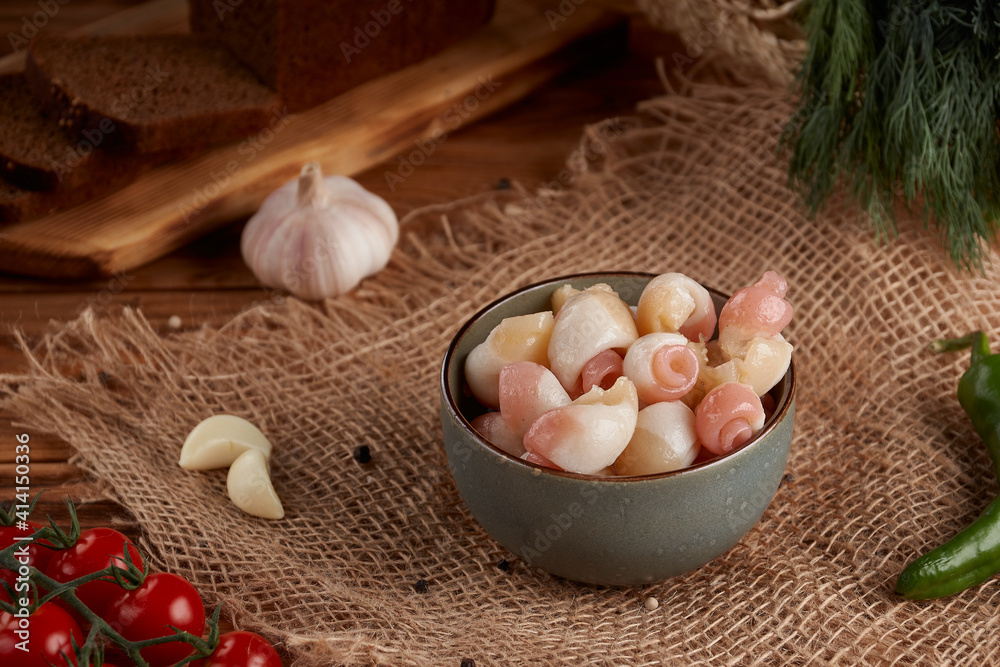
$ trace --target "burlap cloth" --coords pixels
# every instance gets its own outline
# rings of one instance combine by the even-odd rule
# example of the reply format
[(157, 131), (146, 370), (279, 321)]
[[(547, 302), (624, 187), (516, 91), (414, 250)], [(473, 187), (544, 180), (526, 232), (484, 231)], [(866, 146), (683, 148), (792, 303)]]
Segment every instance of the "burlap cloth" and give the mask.
[(779, 83), (790, 83), (795, 69), (805, 56), (805, 41), (798, 20), (806, 4), (804, 0), (635, 0), (638, 7), (656, 27), (677, 35), (684, 43), (685, 51), (672, 53), (669, 59), (674, 67), (684, 71), (697, 61), (723, 60), (730, 70), (746, 70)]
[[(930, 340), (984, 327), (1000, 342), (1000, 302), (995, 264), (984, 277), (954, 271), (934, 239), (911, 227), (888, 249), (876, 247), (851, 213), (830, 212), (814, 222), (804, 219), (785, 185), (785, 166), (774, 156), (777, 135), (791, 108), (778, 91), (704, 86), (644, 103), (638, 117), (589, 128), (554, 188), (540, 193), (508, 192), (410, 217), (391, 265), (352, 294), (317, 307), (275, 295), (220, 328), (160, 337), (137, 311), (99, 319), (89, 314), (56, 329), (29, 353), (27, 372), (2, 378), (4, 404), (26, 427), (55, 432), (79, 450), (76, 463), (107, 484), (110, 495), (136, 515), (156, 564), (196, 581), (209, 605), (221, 602), (234, 622), (284, 645), (297, 665), (457, 665), (465, 656), (482, 665), (634, 665), (707, 663), (720, 665), (997, 664), (1000, 645), (995, 618), (1000, 582), (941, 601), (914, 604), (895, 597), (891, 588), (904, 562), (955, 533), (982, 509), (996, 490), (986, 455), (953, 395), (968, 354), (938, 356), (925, 349)], [(606, 269), (680, 271), (729, 291), (774, 268), (788, 277), (800, 403), (788, 473), (765, 517), (736, 547), (700, 570), (660, 584), (624, 590), (577, 585), (532, 569), (491, 540), (470, 516), (449, 475), (441, 444), (437, 376), (444, 349), (460, 324), (487, 301), (527, 283), (565, 273)], [(258, 520), (240, 513), (226, 499), (225, 472), (187, 473), (175, 465), (180, 444), (199, 419), (229, 412), (253, 420), (274, 441), (273, 478), (288, 515), (280, 522)], [(350, 453), (360, 443), (371, 446), (373, 462), (360, 466)], [(654, 612), (643, 608), (649, 595), (661, 603)], [(112, 377), (106, 389), (97, 376), (102, 369)], [(413, 589), (420, 578), (430, 585), (424, 594)]]

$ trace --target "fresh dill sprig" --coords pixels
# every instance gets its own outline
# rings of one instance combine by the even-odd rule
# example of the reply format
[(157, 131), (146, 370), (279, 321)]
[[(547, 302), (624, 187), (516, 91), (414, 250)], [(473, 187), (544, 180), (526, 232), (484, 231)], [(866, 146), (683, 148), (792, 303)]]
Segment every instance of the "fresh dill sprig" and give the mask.
[(800, 192), (811, 214), (818, 213), (841, 181), (866, 212), (876, 238), (883, 241), (896, 236), (895, 203), (900, 196), (909, 210), (921, 212), (926, 228), (935, 230), (954, 262), (965, 270), (982, 269), (988, 246), (995, 242), (1000, 216), (1000, 27), (1000, 3), (977, 0), (811, 0), (804, 22), (809, 47), (797, 80), (801, 95), (798, 109), (786, 126), (781, 144), (790, 150), (789, 183)]

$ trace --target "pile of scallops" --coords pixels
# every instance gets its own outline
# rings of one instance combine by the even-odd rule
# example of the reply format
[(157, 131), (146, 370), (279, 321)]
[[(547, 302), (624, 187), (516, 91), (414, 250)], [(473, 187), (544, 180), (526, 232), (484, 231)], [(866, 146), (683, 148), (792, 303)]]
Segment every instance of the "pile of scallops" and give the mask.
[[(506, 318), (467, 357), (464, 369), (468, 388), (487, 411), (472, 420), (471, 425), (486, 440), (511, 455), (543, 467), (590, 475), (648, 475), (676, 470), (734, 451), (760, 431), (774, 406), (768, 392), (784, 377), (790, 364), (792, 347), (780, 334), (791, 320), (793, 307), (785, 300), (787, 282), (781, 275), (769, 270), (755, 283), (736, 292), (717, 315), (712, 297), (702, 285), (682, 273), (667, 273), (650, 280), (634, 309), (606, 284), (596, 284), (581, 291), (565, 284), (552, 294), (552, 310)], [(718, 323), (719, 339), (711, 339)]]

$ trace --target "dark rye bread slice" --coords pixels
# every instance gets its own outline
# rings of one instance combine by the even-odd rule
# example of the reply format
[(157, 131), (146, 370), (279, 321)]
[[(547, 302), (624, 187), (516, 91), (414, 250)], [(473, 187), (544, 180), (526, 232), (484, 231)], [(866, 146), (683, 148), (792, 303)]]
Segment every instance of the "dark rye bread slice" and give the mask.
[(266, 83), (276, 90), (291, 112), (313, 107), (363, 82), (421, 61), (471, 34), (475, 29), (489, 21), (494, 9), (494, 0), (378, 0), (362, 2), (351, 0), (190, 0), (190, 22), (193, 33), (208, 35), (226, 45)]
[(85, 156), (75, 155), (71, 144), (66, 135), (55, 122), (44, 115), (42, 107), (32, 95), (25, 77), (20, 73), (0, 76), (0, 175), (12, 184), (30, 190), (51, 190), (57, 187), (71, 169), (70, 164), (78, 166), (87, 162), (92, 154)]
[(54, 120), (45, 116), (40, 105), (31, 93), (26, 78), (21, 74), (0, 75), (0, 177), (18, 188), (37, 191), (68, 190), (84, 187), (93, 179), (121, 182), (121, 178), (140, 164), (157, 164), (182, 155), (176, 152), (152, 155), (141, 158), (131, 155), (96, 149), (87, 140), (71, 141)]
[(0, 223), (13, 223), (38, 217), (48, 212), (48, 207), (54, 200), (53, 192), (42, 192), (23, 189), (3, 179), (0, 179)]
[(149, 155), (133, 155), (96, 151), (93, 155), (78, 162), (67, 162), (68, 170), (63, 179), (54, 189), (46, 191), (24, 189), (5, 179), (0, 178), (0, 223), (10, 223), (27, 221), (78, 205), (90, 200), (106, 196), (124, 187), (154, 167), (167, 161), (174, 156), (164, 153)]
[(25, 77), (20, 74), (0, 75), (0, 196), (0, 222), (13, 222), (27, 220), (101, 196), (125, 185), (150, 168), (184, 155), (176, 151), (144, 155), (96, 149), (86, 140), (72, 142), (53, 120), (45, 117), (39, 104), (31, 94)]
[(280, 113), (277, 95), (262, 83), (223, 46), (207, 38), (189, 35), (36, 37), (29, 46), (25, 72), (35, 97), (73, 137), (89, 141), (96, 147), (118, 147), (142, 153), (199, 149), (247, 136), (267, 126), (274, 113)]

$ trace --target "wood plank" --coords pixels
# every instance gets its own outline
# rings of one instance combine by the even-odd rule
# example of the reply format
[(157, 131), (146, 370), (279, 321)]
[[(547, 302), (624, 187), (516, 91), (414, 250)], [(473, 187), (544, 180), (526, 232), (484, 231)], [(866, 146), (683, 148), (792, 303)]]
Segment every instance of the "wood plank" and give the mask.
[[(30, 438), (32, 460), (38, 462), (66, 464), (67, 460), (75, 453), (75, 449), (54, 435), (42, 433), (29, 433)], [(24, 428), (16, 427), (11, 420), (0, 421), (0, 464), (14, 464), (16, 453), (11, 443), (15, 443), (15, 437), (26, 432)], [(72, 475), (72, 471), (68, 468), (62, 471), (68, 476), (58, 478), (60, 484), (66, 482)], [(9, 484), (13, 478), (4, 478), (5, 484)]]
[(274, 123), (250, 141), (219, 148), (201, 156), (161, 167), (111, 196), (45, 218), (8, 227), (0, 248), (0, 264), (14, 273), (63, 277), (113, 273), (128, 270), (161, 256), (226, 223), (255, 211), (267, 194), (297, 174), (304, 162), (319, 161), (327, 173), (356, 174), (411, 146), (415, 140), (437, 137), (515, 102), (589, 56), (597, 46), (614, 51), (624, 45), (624, 23), (620, 16), (582, 5), (556, 30), (552, 30), (540, 10), (519, 0), (501, 2), (493, 23), (475, 36), (426, 61), (356, 88), (321, 106), (295, 116), (275, 115)]
[(49, 321), (63, 319), (90, 306), (98, 315), (108, 315), (119, 311), (123, 305), (141, 309), (145, 317), (166, 333), (170, 332), (167, 322), (173, 316), (180, 317), (182, 330), (207, 326), (221, 326), (236, 313), (258, 302), (265, 302), (275, 295), (276, 291), (257, 287), (251, 289), (154, 291), (128, 292), (112, 287), (98, 292), (61, 292), (39, 295), (30, 293), (5, 295), (3, 308), (0, 312), (0, 325), (5, 329), (14, 324), (29, 337), (38, 337), (49, 328)]

